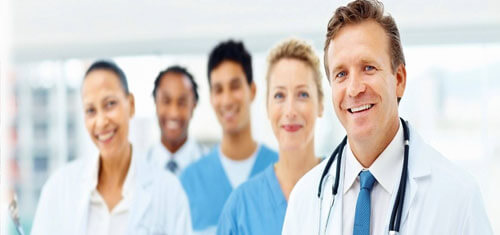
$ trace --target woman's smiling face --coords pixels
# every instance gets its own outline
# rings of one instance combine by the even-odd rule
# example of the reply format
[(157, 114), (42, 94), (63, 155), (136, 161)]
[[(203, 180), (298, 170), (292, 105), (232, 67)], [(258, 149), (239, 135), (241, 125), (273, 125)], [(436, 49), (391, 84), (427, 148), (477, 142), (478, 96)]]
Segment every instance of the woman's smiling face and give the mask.
[(305, 63), (297, 59), (282, 58), (272, 66), (269, 78), (267, 103), (268, 115), (275, 135), (278, 141), (280, 150), (288, 151), (302, 148), (310, 144), (314, 139), (314, 130), (316, 118), (321, 115), (322, 110), (318, 96), (317, 85), (314, 78), (314, 71)]
[(89, 73), (85, 78), (82, 87), (82, 101), (84, 108), (84, 116), (86, 128), (92, 140), (100, 151), (100, 155), (104, 157), (116, 154), (120, 152), (129, 145), (128, 135), (129, 129), (129, 120), (134, 114), (134, 99), (131, 93), (127, 95), (118, 77), (114, 72), (104, 69), (98, 69)]

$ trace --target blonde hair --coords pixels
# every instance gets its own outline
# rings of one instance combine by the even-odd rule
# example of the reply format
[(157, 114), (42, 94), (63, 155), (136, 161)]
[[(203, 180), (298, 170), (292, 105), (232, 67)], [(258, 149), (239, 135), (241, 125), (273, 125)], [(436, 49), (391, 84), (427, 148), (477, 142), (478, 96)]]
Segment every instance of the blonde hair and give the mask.
[(314, 81), (316, 85), (317, 89), (318, 99), (320, 106), (323, 104), (323, 98), (324, 96), (322, 88), (320, 66), (320, 61), (318, 57), (315, 53), (311, 46), (307, 43), (305, 41), (293, 38), (285, 40), (281, 42), (271, 50), (267, 58), (268, 66), (266, 78), (266, 84), (267, 89), (266, 96), (266, 101), (269, 93), (270, 74), (275, 64), (282, 59), (296, 59), (305, 63), (312, 69), (314, 77)]

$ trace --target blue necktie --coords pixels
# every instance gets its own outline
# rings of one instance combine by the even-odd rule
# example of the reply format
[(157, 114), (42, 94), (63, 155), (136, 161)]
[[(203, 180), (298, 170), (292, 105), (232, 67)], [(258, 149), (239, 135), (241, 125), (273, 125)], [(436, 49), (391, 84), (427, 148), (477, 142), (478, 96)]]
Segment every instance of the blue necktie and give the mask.
[(375, 179), (372, 174), (368, 171), (362, 171), (360, 174), (360, 192), (359, 192), (356, 206), (354, 224), (353, 235), (370, 235), (370, 225), (371, 203), (370, 195)]

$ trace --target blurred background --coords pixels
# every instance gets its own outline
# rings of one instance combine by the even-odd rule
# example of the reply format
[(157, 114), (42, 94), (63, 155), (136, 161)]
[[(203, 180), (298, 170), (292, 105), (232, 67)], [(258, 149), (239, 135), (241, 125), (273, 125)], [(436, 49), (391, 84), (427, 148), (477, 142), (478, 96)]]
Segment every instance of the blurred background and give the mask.
[[(13, 194), (17, 194), (20, 222), (26, 231), (30, 230), (42, 186), (51, 174), (67, 162), (98, 153), (84, 129), (80, 90), (80, 86), (85, 70), (96, 59), (112, 59), (124, 70), (129, 80), (129, 86), (136, 99), (136, 114), (131, 125), (130, 138), (136, 149), (145, 150), (160, 140), (152, 95), (153, 81), (159, 71), (173, 64), (184, 66), (193, 73), (199, 85), (200, 100), (190, 125), (189, 134), (208, 146), (220, 141), (221, 131), (210, 104), (206, 70), (208, 52), (219, 42), (231, 38), (243, 41), (253, 56), (254, 75), (258, 92), (252, 107), (252, 125), (254, 138), (273, 147), (278, 147), (265, 112), (265, 85), (266, 57), (269, 49), (281, 40), (292, 36), (304, 39), (312, 44), (321, 58), (327, 22), (336, 8), (348, 1), (299, 1), (281, 0), (269, 1), (187, 0), (183, 1), (89, 0), (47, 0), (43, 1), (23, 0), (10, 1), (2, 0), (0, 5), (1, 45), (0, 71), (1, 75), (1, 176), (2, 198), (0, 234), (15, 234), (11, 220), (7, 215), (6, 206)], [(408, 78), (406, 91), (400, 106), (401, 116), (407, 119), (431, 145), (472, 174), (479, 183), (494, 231), (500, 233), (500, 106), (500, 0), (431, 0), (411, 1), (389, 0), (383, 2), (398, 24), (406, 57)], [(325, 93), (325, 111), (316, 128), (316, 153), (327, 157), (345, 134), (332, 109), (331, 92), (327, 81), (323, 78)]]

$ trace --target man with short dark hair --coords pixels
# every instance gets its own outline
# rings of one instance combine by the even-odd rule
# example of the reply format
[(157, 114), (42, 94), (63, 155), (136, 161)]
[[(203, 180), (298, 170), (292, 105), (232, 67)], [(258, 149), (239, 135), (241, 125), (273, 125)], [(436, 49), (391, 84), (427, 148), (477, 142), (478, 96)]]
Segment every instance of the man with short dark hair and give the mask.
[(256, 87), (253, 79), (251, 63), (251, 57), (242, 43), (229, 40), (221, 43), (214, 48), (210, 54), (208, 64), (208, 80), (210, 88), (210, 100), (218, 120), (222, 127), (223, 133), (222, 142), (213, 148), (211, 152), (186, 168), (180, 178), (188, 197), (191, 211), (193, 228), (196, 232), (206, 234), (215, 234), (216, 226), (224, 204), (232, 191), (242, 183), (265, 169), (271, 164), (277, 161), (277, 153), (266, 146), (258, 143), (252, 138), (250, 115), (250, 107), (256, 93)]
[(283, 228), (283, 234), (348, 234), (359, 235), (382, 234), (492, 234), (478, 186), (471, 176), (445, 158), (422, 139), (413, 127), (399, 117), (398, 106), (406, 85), (406, 75), (405, 62), (398, 29), (392, 17), (384, 14), (383, 4), (375, 0), (356, 0), (336, 10), (328, 25), (324, 52), (325, 69), (331, 88), (334, 111), (348, 134), (331, 156), (306, 174), (296, 185), (291, 194)]
[(153, 96), (155, 103), (158, 122), (161, 134), (161, 142), (151, 148), (148, 154), (148, 160), (161, 167), (177, 175), (188, 165), (196, 160), (202, 155), (207, 152), (205, 147), (201, 145), (195, 140), (188, 137), (188, 127), (199, 98), (198, 91), (198, 87), (193, 75), (181, 66), (176, 65), (167, 68), (159, 73), (154, 82)]

